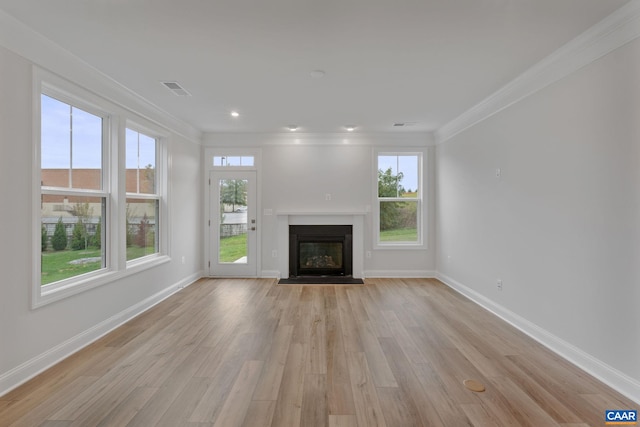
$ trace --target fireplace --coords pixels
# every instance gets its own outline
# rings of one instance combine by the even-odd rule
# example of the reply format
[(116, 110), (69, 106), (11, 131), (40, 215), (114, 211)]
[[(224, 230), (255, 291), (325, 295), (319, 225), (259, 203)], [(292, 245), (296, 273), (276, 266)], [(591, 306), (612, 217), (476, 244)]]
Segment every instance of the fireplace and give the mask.
[(352, 225), (289, 225), (289, 278), (312, 276), (351, 276), (353, 269), (353, 248)]

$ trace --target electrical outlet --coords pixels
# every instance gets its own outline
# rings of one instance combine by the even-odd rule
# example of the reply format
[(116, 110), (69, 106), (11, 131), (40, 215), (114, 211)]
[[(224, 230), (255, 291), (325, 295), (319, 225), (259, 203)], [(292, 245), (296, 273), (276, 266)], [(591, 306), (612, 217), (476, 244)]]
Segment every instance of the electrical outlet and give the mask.
[(497, 279), (497, 287), (499, 291), (502, 291), (503, 289), (503, 283), (501, 279)]
[(372, 258), (372, 252), (370, 251), (366, 251), (366, 258)]
[(332, 199), (332, 195), (330, 193), (326, 193), (325, 195), (325, 199), (326, 201), (330, 201)]
[(186, 263), (186, 257), (184, 256), (182, 256), (181, 261), (183, 265)]
[(277, 258), (278, 256), (278, 251), (276, 250), (272, 250), (272, 256), (273, 258)]

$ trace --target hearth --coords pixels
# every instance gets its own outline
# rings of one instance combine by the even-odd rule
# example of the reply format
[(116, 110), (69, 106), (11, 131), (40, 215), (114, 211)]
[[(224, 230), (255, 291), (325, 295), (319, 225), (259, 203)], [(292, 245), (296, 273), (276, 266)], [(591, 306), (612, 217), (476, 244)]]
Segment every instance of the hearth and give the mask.
[(289, 278), (313, 276), (317, 277), (326, 276), (351, 276), (353, 268), (353, 241), (351, 225), (289, 225)]

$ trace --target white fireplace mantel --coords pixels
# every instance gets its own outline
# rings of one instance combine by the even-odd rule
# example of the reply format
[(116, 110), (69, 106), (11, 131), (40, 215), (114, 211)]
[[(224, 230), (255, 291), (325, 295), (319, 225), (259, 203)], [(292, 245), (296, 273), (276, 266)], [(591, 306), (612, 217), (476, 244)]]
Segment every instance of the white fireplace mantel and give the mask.
[(278, 224), (278, 235), (279, 260), (278, 267), (281, 278), (289, 278), (289, 225), (352, 225), (353, 249), (352, 247), (353, 261), (353, 278), (364, 278), (364, 216), (368, 213), (361, 211), (343, 211), (321, 212), (297, 211), (279, 211), (276, 213)]

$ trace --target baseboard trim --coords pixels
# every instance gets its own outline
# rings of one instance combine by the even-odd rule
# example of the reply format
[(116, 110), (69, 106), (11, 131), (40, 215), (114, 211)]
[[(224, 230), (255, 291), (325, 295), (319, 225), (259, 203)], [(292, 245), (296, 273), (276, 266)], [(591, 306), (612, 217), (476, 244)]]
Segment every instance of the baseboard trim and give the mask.
[(0, 396), (2, 396), (90, 344), (135, 317), (156, 305), (180, 290), (194, 283), (202, 277), (203, 271), (198, 271), (161, 291), (101, 322), (62, 343), (10, 370), (0, 376)]
[(463, 295), (494, 314), (562, 357), (617, 391), (640, 405), (640, 382), (634, 379), (578, 348), (554, 335), (542, 328), (462, 284), (447, 276), (438, 272), (435, 277), (453, 290)]
[(364, 278), (435, 278), (435, 271), (427, 270), (364, 270)]

